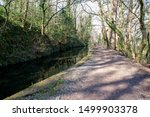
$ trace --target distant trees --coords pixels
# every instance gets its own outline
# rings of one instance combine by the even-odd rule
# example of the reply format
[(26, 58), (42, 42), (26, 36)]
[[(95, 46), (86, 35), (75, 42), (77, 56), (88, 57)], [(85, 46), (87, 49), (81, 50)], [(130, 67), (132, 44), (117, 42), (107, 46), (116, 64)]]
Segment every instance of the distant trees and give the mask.
[(79, 28), (78, 26), (79, 30), (79, 32), (78, 32), (80, 39), (82, 39), (88, 46), (90, 35), (91, 37), (92, 26), (91, 21), (92, 23), (92, 19), (91, 15), (85, 17), (81, 16), (80, 17), (79, 21), (80, 20)]

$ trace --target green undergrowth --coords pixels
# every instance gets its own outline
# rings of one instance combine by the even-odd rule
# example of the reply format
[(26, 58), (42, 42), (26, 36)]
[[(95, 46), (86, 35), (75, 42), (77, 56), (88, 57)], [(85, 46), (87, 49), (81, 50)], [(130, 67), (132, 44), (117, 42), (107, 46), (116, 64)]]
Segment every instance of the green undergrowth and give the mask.
[(7, 22), (5, 26), (5, 20), (4, 18), (0, 16), (0, 66), (5, 66), (11, 64), (15, 64), (21, 62), (23, 62), (34, 59), (49, 55), (55, 52), (68, 50), (69, 49), (81, 46), (85, 46), (85, 44), (78, 39), (78, 36), (74, 36), (68, 37), (63, 41), (61, 41), (65, 39), (55, 39), (55, 36), (47, 35), (41, 35), (40, 30), (38, 27), (33, 27), (30, 31), (29, 29), (25, 27), (23, 28), (17, 24), (16, 24), (12, 22)]

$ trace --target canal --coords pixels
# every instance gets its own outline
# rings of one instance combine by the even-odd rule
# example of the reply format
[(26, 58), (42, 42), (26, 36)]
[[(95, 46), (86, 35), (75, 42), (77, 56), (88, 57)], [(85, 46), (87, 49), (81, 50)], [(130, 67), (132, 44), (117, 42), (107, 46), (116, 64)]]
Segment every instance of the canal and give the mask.
[(33, 60), (28, 62), (16, 64), (17, 65), (10, 65), (6, 67), (0, 67), (0, 99), (3, 99), (16, 93), (30, 86), (35, 83), (43, 80), (47, 78), (60, 72), (69, 68), (75, 64), (88, 54), (88, 50), (84, 48), (76, 48), (69, 51), (59, 53), (55, 53), (49, 56), (43, 57), (42, 58)]

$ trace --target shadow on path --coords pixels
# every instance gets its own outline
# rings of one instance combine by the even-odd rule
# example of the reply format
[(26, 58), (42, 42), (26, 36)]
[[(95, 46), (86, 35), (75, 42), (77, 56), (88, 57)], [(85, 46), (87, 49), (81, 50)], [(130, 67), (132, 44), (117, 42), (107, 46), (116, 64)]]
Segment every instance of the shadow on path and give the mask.
[(133, 63), (127, 58), (121, 55), (117, 52), (113, 50), (109, 50), (100, 48), (97, 48), (92, 51), (93, 55), (91, 59), (81, 66), (70, 70), (70, 74), (68, 74), (64, 77), (65, 83), (58, 95), (58, 96), (62, 97), (59, 99), (103, 99), (107, 100), (126, 99), (150, 99), (150, 70), (146, 70), (144, 69), (148, 69), (143, 67), (139, 65), (139, 66)]

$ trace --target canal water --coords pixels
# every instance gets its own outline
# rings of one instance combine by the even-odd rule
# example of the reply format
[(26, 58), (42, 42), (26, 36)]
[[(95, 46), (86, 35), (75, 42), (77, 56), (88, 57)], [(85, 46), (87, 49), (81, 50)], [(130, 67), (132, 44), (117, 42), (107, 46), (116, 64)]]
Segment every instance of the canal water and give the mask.
[(88, 54), (88, 50), (84, 48), (77, 48), (69, 51), (58, 53), (53, 54), (42, 58), (27, 62), (14, 65), (12, 65), (5, 67), (0, 67), (0, 99), (3, 99), (24, 89), (30, 86), (35, 83), (43, 80), (51, 76), (69, 68), (75, 64)]

